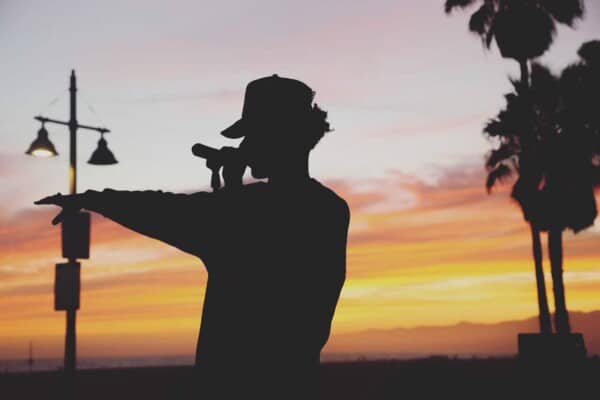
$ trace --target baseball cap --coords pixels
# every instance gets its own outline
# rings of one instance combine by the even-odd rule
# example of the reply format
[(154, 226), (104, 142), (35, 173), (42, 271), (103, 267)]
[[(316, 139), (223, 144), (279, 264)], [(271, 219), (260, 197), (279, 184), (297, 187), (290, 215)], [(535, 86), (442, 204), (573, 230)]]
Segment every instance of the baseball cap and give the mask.
[(270, 76), (257, 79), (249, 83), (246, 88), (242, 113), (242, 117), (220, 133), (224, 136), (230, 138), (241, 138), (253, 132), (252, 126), (258, 123), (267, 122), (274, 119), (290, 119), (301, 118), (311, 111), (314, 92), (309, 86), (299, 80), (281, 77), (275, 74)]

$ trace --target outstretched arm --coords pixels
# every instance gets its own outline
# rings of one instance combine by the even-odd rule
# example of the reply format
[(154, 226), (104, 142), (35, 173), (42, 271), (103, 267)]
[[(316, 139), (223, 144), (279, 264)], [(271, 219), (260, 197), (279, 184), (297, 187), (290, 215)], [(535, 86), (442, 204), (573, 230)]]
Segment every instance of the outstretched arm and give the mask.
[(83, 209), (97, 212), (130, 229), (174, 246), (186, 252), (201, 256), (203, 250), (209, 246), (211, 232), (218, 215), (217, 204), (212, 193), (202, 192), (191, 194), (178, 194), (160, 191), (121, 191), (106, 189), (100, 192), (89, 190), (81, 194), (65, 196), (59, 194), (42, 199), (35, 204), (53, 204), (61, 206), (67, 212)]

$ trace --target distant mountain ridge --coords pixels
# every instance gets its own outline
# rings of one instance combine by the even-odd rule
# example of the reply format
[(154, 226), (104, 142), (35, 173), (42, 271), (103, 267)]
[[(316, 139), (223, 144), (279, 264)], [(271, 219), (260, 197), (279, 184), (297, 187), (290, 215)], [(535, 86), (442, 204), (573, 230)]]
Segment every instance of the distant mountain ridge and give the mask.
[[(539, 332), (537, 316), (526, 319), (487, 324), (464, 322), (448, 326), (430, 326), (410, 328), (399, 328), (384, 330), (369, 330), (333, 336), (325, 349), (325, 353), (349, 353), (365, 355), (390, 353), (399, 354), (412, 354), (424, 356), (433, 355), (456, 355), (460, 356), (481, 355), (509, 356), (517, 354), (517, 333)], [(579, 332), (583, 333), (589, 355), (600, 355), (600, 310), (590, 312), (571, 312), (570, 315), (573, 332)]]

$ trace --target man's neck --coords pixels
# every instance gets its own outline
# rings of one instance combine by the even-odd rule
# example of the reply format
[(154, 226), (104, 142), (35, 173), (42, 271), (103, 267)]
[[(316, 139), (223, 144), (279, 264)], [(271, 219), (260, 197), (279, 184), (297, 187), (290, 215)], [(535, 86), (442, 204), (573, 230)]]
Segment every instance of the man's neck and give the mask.
[(269, 183), (273, 185), (280, 186), (293, 186), (298, 184), (302, 184), (308, 182), (311, 178), (309, 173), (308, 162), (308, 158), (301, 164), (297, 164), (292, 168), (282, 168), (277, 174), (272, 174), (269, 179)]

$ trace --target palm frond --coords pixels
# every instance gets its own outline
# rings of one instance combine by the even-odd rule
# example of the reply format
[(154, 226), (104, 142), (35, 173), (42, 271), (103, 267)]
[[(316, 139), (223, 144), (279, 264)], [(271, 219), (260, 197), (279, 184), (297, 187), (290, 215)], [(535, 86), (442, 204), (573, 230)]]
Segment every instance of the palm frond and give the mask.
[(493, 16), (494, 10), (490, 8), (489, 4), (485, 3), (476, 11), (472, 14), (469, 23), (469, 30), (472, 32), (477, 34), (482, 37), (487, 46), (487, 36), (490, 29)]
[(512, 92), (504, 95), (507, 105), (514, 103), (519, 99), (519, 95), (517, 91), (521, 88), (522, 84), (520, 80), (510, 79), (509, 80), (515, 89), (516, 94)]
[(496, 185), (496, 183), (501, 181), (511, 176), (512, 176), (512, 171), (508, 166), (504, 164), (500, 164), (489, 172), (486, 181), (486, 189), (488, 193), (491, 193), (492, 188)]
[(586, 64), (593, 65), (600, 65), (600, 40), (593, 40), (584, 43), (578, 50), (578, 55), (584, 60)]
[(478, 0), (446, 0), (445, 5), (445, 11), (446, 13), (450, 13), (453, 9), (458, 8), (466, 8), (470, 6), (476, 2)]
[(489, 29), (485, 37), (485, 44), (488, 49), (489, 49), (494, 38), (494, 34), (492, 29)]
[(498, 165), (510, 160), (517, 155), (516, 152), (516, 147), (512, 146), (507, 143), (503, 143), (496, 149), (489, 152), (486, 158), (486, 168), (489, 170), (495, 169)]
[(541, 56), (550, 46), (553, 41), (556, 30), (555, 23), (551, 16), (544, 10), (529, 3), (510, 2), (511, 5), (497, 12), (494, 17), (491, 30), (495, 38), (502, 57), (518, 60), (532, 59)]
[(545, 92), (545, 95), (552, 95), (557, 98), (560, 94), (556, 91), (559, 85), (559, 81), (560, 77), (556, 75), (546, 66), (536, 62), (533, 62), (531, 68), (531, 87), (535, 89), (539, 92)]
[(531, 65), (531, 72), (532, 78), (538, 78), (538, 81), (543, 80), (552, 81), (556, 81), (556, 78), (548, 67), (538, 62), (533, 62)]
[(540, 0), (540, 3), (552, 17), (552, 18), (558, 22), (569, 26), (573, 26), (575, 20), (582, 18), (585, 12), (583, 0)]
[(530, 91), (532, 100), (535, 105), (535, 109), (543, 111), (544, 120), (550, 120), (557, 121), (559, 110), (559, 105), (561, 98), (559, 91), (559, 79), (554, 75), (550, 69), (538, 63), (533, 63), (531, 71), (531, 82)]
[(502, 135), (503, 131), (504, 131), (502, 122), (498, 119), (490, 119), (485, 125), (483, 129), (483, 132), (489, 137), (497, 137)]
[(532, 63), (531, 70), (531, 82), (530, 87), (534, 93), (539, 93), (544, 96), (553, 95), (555, 97), (559, 95), (556, 91), (558, 84), (558, 79), (552, 72), (549, 68), (539, 63)]

